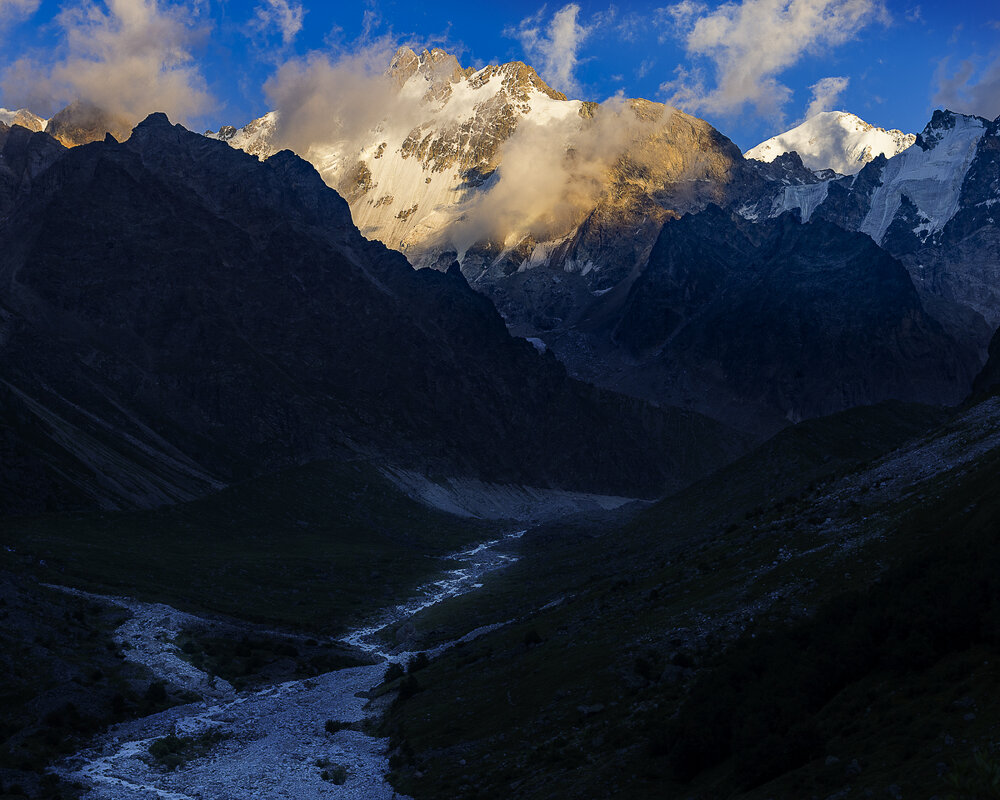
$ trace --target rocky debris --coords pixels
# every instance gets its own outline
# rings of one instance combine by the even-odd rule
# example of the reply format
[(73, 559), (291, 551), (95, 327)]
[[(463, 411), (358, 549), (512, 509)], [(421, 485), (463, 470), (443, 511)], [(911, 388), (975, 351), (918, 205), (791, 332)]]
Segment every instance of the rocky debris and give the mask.
[(177, 688), (194, 692), (205, 697), (221, 698), (233, 695), (233, 687), (223, 679), (205, 673), (195, 667), (181, 655), (181, 649), (173, 642), (184, 629), (205, 623), (204, 619), (177, 610), (167, 605), (145, 603), (126, 597), (101, 595), (53, 585), (49, 587), (77, 596), (119, 607), (129, 612), (130, 616), (115, 632), (114, 640), (120, 647), (126, 660), (144, 666), (159, 678)]

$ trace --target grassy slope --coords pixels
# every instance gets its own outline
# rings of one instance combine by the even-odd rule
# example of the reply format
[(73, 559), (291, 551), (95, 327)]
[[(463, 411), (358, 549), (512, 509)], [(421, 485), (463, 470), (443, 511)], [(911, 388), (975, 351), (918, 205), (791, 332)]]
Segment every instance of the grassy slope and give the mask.
[(227, 614), (241, 619), (332, 633), (413, 592), (418, 584), (444, 567), (434, 556), (443, 556), (465, 543), (489, 537), (492, 527), (431, 510), (405, 497), (375, 470), (360, 463), (321, 462), (238, 485), (191, 503), (139, 512), (46, 515), (5, 521), (4, 542), (16, 551), (0, 553), (0, 567), (31, 571), (40, 580), (169, 603), (189, 610)]
[[(944, 475), (923, 488), (923, 508), (867, 497), (863, 478), (822, 479), (822, 472), (852, 472), (858, 465), (846, 435), (859, 442), (859, 459), (893, 448), (936, 418), (932, 412), (883, 407), (844, 414), (787, 432), (740, 463), (641, 514), (622, 530), (550, 531), (546, 541), (525, 539), (525, 556), (488, 595), (469, 599), (474, 621), (519, 616), (513, 624), (439, 658), (418, 675), (423, 690), (396, 707), (390, 723), (398, 746), (395, 780), (400, 789), (419, 797), (551, 797), (727, 797), (745, 791), (732, 759), (724, 760), (688, 779), (672, 769), (673, 733), (667, 722), (681, 706), (695, 678), (719, 668), (720, 644), (738, 638), (742, 630), (786, 629), (847, 589), (865, 592), (887, 564), (898, 564), (941, 534), (931, 511), (966, 507), (965, 476)], [(817, 710), (823, 748), (818, 757), (758, 791), (753, 797), (803, 797), (809, 785), (823, 798), (844, 784), (928, 786), (950, 754), (931, 750), (945, 747), (943, 729), (965, 720), (949, 703), (992, 678), (990, 670), (975, 670), (978, 644), (970, 651), (946, 654), (925, 670), (902, 677), (871, 672), (843, 687), (832, 704)], [(417, 625), (438, 638), (464, 614), (443, 608)], [(982, 483), (968, 490), (968, 496), (983, 497), (996, 464), (982, 462)], [(565, 599), (540, 613), (528, 607), (553, 596)], [(969, 731), (966, 744), (950, 733), (967, 752), (984, 730)], [(984, 709), (996, 705), (985, 695), (970, 701)], [(835, 532), (815, 515), (835, 515)], [(900, 536), (878, 538), (888, 527), (899, 526)], [(530, 559), (561, 559), (557, 569)], [(929, 713), (926, 702), (942, 708), (940, 718)], [(520, 591), (521, 603), (502, 605)], [(852, 775), (856, 757), (863, 776)]]

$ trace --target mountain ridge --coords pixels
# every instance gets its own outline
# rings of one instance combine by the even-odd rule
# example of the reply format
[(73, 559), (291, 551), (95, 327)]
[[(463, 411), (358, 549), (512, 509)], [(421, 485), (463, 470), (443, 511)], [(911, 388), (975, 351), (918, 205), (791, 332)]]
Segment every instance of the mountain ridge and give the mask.
[(862, 167), (880, 155), (890, 158), (902, 152), (916, 142), (918, 136), (895, 129), (889, 130), (875, 126), (847, 111), (828, 111), (818, 113), (791, 129), (767, 139), (744, 153), (745, 158), (769, 162), (788, 152), (797, 152), (805, 166), (814, 171), (831, 170), (844, 175), (857, 173)]
[[(3, 163), (25, 162), (31, 150), (46, 152), (52, 163), (3, 197), (9, 211), (0, 232), (0, 368), (27, 428), (15, 430), (15, 452), (51, 475), (50, 448), (63, 436), (24, 405), (23, 396), (71, 426), (58, 431), (90, 431), (109, 451), (117, 482), (131, 482), (137, 451), (165, 470), (165, 454), (182, 457), (215, 486), (310, 460), (351, 454), (438, 474), (465, 474), (487, 480), (622, 494), (637, 490), (656, 494), (698, 462), (706, 469), (729, 448), (723, 428), (687, 412), (656, 408), (573, 381), (553, 357), (510, 335), (488, 300), (471, 290), (459, 272), (413, 271), (402, 256), (358, 234), (345, 201), (323, 183), (313, 167), (288, 151), (263, 161), (169, 123), (163, 114), (153, 114), (121, 145), (113, 139), (64, 150), (45, 133), (7, 136)], [(5, 492), (19, 481), (17, 469), (5, 472)], [(575, 445), (556, 444), (567, 435)]]

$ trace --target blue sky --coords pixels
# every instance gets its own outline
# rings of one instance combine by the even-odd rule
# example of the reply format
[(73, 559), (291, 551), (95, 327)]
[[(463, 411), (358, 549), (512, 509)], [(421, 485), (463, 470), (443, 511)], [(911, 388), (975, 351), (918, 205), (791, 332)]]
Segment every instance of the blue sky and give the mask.
[(197, 130), (242, 123), (269, 110), (265, 84), (281, 64), (317, 51), (332, 59), (361, 51), (381, 55), (395, 45), (439, 46), (454, 52), (463, 64), (477, 66), (516, 59), (531, 62), (554, 87), (573, 97), (602, 100), (619, 93), (670, 102), (709, 121), (744, 149), (801, 121), (810, 110), (847, 109), (877, 125), (919, 132), (936, 106), (992, 117), (1000, 115), (1000, 5), (972, 0), (915, 3), (875, 0), (740, 0), (726, 4), (693, 0), (621, 4), (603, 2), (486, 4), (451, 0), (430, 5), (398, 0), (322, 3), (273, 0), (239, 3), (228, 0), (65, 0), (0, 0), (0, 107), (24, 106), (48, 115), (79, 94), (103, 104), (119, 102), (123, 113), (140, 114), (161, 108)]

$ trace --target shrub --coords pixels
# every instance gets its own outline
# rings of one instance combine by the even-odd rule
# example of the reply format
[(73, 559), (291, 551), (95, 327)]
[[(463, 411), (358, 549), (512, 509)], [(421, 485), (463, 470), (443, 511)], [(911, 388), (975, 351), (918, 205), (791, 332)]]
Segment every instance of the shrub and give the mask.
[(328, 770), (324, 770), (321, 774), (321, 778), (336, 785), (343, 785), (347, 782), (348, 773), (345, 765), (334, 765)]
[(409, 674), (399, 683), (399, 693), (397, 698), (397, 702), (401, 702), (407, 700), (421, 690), (418, 680), (413, 674)]
[(411, 674), (425, 668), (430, 664), (429, 659), (426, 653), (422, 652), (410, 659), (407, 669)]

